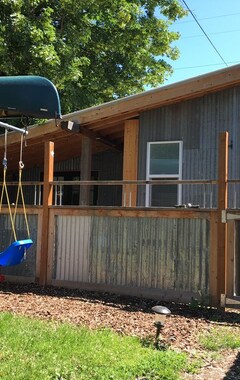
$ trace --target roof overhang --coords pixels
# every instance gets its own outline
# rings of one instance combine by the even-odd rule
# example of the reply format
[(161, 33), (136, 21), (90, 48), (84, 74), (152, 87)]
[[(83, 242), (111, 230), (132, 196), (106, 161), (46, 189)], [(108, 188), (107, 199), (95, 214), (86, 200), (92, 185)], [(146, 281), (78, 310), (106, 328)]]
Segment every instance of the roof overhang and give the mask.
[[(225, 89), (233, 86), (240, 85), (240, 65), (234, 66), (173, 84), (161, 87), (134, 95), (68, 114), (63, 116), (61, 120), (75, 122), (86, 135), (89, 131), (89, 137), (95, 140), (93, 152), (109, 149), (109, 145), (105, 144), (104, 140), (109, 141), (114, 145), (123, 143), (124, 127), (124, 121), (133, 118), (138, 118), (141, 112), (187, 100), (192, 99)], [(55, 120), (51, 120), (41, 125), (35, 125), (28, 128), (28, 147), (26, 150), (26, 156), (31, 157), (29, 164), (36, 164), (43, 161), (43, 145), (44, 141), (54, 141), (56, 148), (56, 160), (63, 160), (80, 154), (81, 144), (81, 133), (75, 133), (67, 132), (56, 125)], [(18, 146), (20, 137), (14, 132), (9, 134), (9, 156), (11, 151), (14, 158), (14, 152)], [(0, 155), (4, 142), (4, 138), (0, 136)]]
[(172, 84), (164, 86), (137, 94), (106, 103), (69, 114), (65, 115), (62, 119), (78, 122), (83, 125), (98, 123), (107, 120), (116, 118), (121, 119), (131, 118), (137, 116), (141, 112), (178, 102), (194, 98), (240, 84), (240, 65), (236, 65), (210, 73)]

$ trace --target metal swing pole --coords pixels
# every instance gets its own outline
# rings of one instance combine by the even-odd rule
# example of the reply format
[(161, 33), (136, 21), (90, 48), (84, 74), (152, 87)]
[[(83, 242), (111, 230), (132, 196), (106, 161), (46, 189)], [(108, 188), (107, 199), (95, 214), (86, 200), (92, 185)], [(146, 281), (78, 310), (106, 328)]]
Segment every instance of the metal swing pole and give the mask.
[(28, 131), (24, 129), (19, 128), (3, 122), (0, 122), (0, 127), (2, 127), (6, 129), (16, 131), (21, 133), (25, 135), (29, 134), (28, 133)]

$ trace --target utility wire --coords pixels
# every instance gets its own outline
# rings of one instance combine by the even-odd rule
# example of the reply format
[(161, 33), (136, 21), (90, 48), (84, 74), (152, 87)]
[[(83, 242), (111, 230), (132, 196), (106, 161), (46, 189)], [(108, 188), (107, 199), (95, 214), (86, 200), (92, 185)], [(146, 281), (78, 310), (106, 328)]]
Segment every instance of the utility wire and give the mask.
[[(211, 35), (217, 35), (221, 34), (232, 33), (239, 32), (240, 30), (240, 29), (237, 29), (233, 30), (227, 30), (220, 32), (215, 32), (209, 34)], [(201, 35), (199, 34), (200, 35), (196, 35), (184, 36), (186, 37), (181, 36), (181, 39), (187, 39), (199, 37), (203, 37), (201, 33)]]
[[(235, 12), (237, 13), (226, 14), (215, 16), (200, 18), (199, 21), (206, 20), (208, 20), (220, 18), (234, 16), (238, 16), (240, 13), (240, 12)], [(181, 21), (176, 21), (175, 24), (182, 24), (187, 23), (194, 22), (194, 20), (179, 20)]]
[[(205, 67), (216, 66), (220, 66), (223, 64), (221, 63), (216, 63), (214, 64), (197, 65), (195, 66), (178, 67), (174, 68), (174, 71), (179, 70), (192, 69)], [(228, 65), (239, 64), (239, 61), (234, 61), (232, 62), (227, 62)]]
[(220, 53), (211, 40), (199, 22), (187, 4), (185, 0), (181, 0), (184, 5), (185, 5), (187, 9), (191, 14), (194, 19), (204, 34), (205, 36), (208, 40), (218, 55), (226, 66), (228, 67), (228, 65)]

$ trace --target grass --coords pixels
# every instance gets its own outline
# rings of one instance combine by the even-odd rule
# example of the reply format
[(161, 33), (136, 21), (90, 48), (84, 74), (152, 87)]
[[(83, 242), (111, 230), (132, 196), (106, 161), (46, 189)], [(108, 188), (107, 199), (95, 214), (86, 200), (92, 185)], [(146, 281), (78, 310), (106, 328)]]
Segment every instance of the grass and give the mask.
[(85, 328), (36, 320), (5, 313), (0, 313), (0, 378), (6, 380), (81, 380), (137, 380), (135, 379), (174, 380), (179, 378), (180, 373), (188, 369), (188, 360), (186, 355), (182, 353), (177, 353), (171, 350), (160, 351), (151, 347), (144, 347), (140, 339), (134, 337), (120, 336), (109, 330), (102, 330), (92, 331)]
[(220, 351), (226, 349), (233, 349), (240, 348), (240, 335), (236, 333), (236, 326), (235, 328), (227, 326), (220, 326), (213, 328), (210, 332), (200, 335), (199, 339), (202, 346), (206, 349), (210, 351)]

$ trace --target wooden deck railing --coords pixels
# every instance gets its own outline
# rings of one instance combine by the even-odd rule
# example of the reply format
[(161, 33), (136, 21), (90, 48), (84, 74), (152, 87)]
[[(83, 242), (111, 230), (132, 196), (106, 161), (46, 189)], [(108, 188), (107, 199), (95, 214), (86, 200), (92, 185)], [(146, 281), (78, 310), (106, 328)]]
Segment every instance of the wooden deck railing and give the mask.
[[(181, 185), (183, 195), (181, 204), (187, 207), (189, 203), (200, 206), (198, 208), (209, 209), (217, 209), (218, 180), (208, 179), (203, 180), (199, 179), (193, 180), (156, 180), (152, 181), (146, 180), (130, 181), (132, 180), (105, 180), (83, 181), (79, 180), (69, 181), (52, 181), (48, 183), (53, 188), (53, 198), (52, 203), (56, 206), (71, 206), (72, 204), (63, 202), (63, 197), (64, 189), (69, 186), (73, 186), (78, 188), (80, 193), (81, 187), (97, 187), (98, 189), (111, 187), (112, 188), (121, 188), (122, 197), (121, 204), (113, 202), (110, 206), (113, 207), (117, 206), (128, 207), (145, 207), (145, 204), (141, 204), (134, 206), (131, 203), (131, 188), (129, 189), (132, 185), (136, 186), (138, 190), (140, 190), (147, 186)], [(41, 206), (43, 203), (43, 181), (25, 181), (22, 183), (26, 196), (27, 204), (30, 206)], [(240, 209), (240, 179), (227, 179), (228, 195), (228, 208), (233, 209)], [(17, 188), (17, 182), (11, 180), (8, 184), (9, 189), (13, 188)], [(187, 195), (184, 196), (185, 188), (188, 188), (188, 193), (192, 191), (193, 195), (191, 199), (187, 199)], [(87, 206), (105, 206), (104, 204), (98, 203), (96, 204), (90, 204)], [(194, 196), (194, 193), (197, 187), (198, 196)], [(128, 204), (126, 195), (128, 192)], [(0, 182), (0, 189), (2, 184)], [(172, 205), (174, 208), (176, 205)]]

